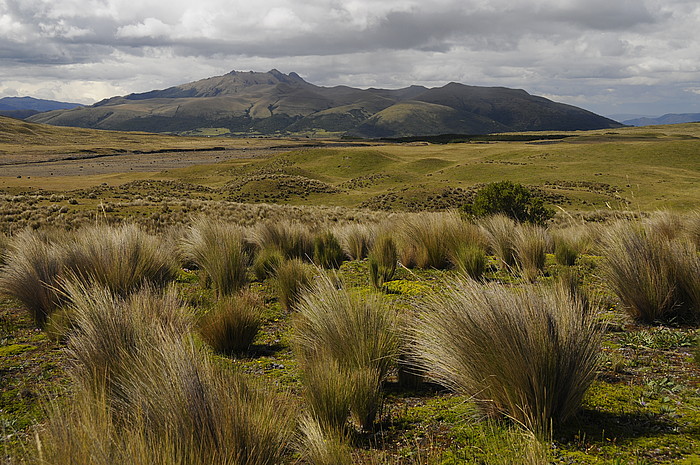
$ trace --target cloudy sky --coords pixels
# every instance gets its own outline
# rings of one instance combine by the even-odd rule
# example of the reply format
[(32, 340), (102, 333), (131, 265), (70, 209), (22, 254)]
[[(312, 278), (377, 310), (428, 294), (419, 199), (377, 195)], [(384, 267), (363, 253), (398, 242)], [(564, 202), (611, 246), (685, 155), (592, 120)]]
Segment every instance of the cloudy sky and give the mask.
[(435, 87), (454, 81), (472, 85), (513, 87), (607, 115), (628, 113), (654, 115), (700, 111), (700, 2), (693, 0), (309, 0), (299, 1), (265, 0), (0, 0), (0, 96), (28, 96), (89, 104), (106, 97), (163, 88), (237, 70), (296, 72), (316, 85), (397, 88), (413, 84)]

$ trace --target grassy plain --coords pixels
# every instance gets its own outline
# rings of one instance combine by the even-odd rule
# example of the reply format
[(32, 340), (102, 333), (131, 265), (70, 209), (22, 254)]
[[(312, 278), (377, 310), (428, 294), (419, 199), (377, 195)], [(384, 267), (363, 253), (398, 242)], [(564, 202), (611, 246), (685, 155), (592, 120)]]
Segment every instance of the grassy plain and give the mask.
[[(40, 190), (58, 193), (101, 186), (116, 186), (138, 180), (174, 181), (211, 189), (211, 199), (303, 205), (331, 205), (391, 210), (443, 209), (463, 204), (474, 189), (484, 183), (509, 180), (537, 188), (553, 202), (568, 210), (627, 209), (638, 211), (665, 209), (687, 210), (694, 208), (700, 195), (700, 124), (691, 124), (598, 131), (561, 133), (565, 138), (556, 140), (534, 140), (525, 142), (495, 141), (444, 144), (359, 142), (301, 139), (292, 140), (173, 137), (146, 134), (54, 128), (37, 125), (22, 126), (15, 123), (0, 126), (0, 154), (3, 166), (0, 189), (8, 193), (30, 192)], [(131, 188), (130, 195), (139, 195), (138, 189)]]
[[(208, 138), (186, 138), (40, 127), (2, 119), (0, 131), (0, 229), (9, 235), (27, 227), (40, 231), (130, 220), (146, 226), (150, 231), (166, 232), (164, 252), (173, 252), (172, 240), (181, 236), (180, 226), (203, 214), (250, 226), (266, 219), (297, 219), (320, 231), (322, 226), (356, 222), (374, 224), (388, 219), (397, 224), (406, 212), (454, 207), (465, 201), (480, 184), (507, 179), (533, 186), (569, 213), (579, 212), (589, 220), (606, 219), (598, 210), (630, 210), (637, 212), (666, 208), (683, 212), (696, 208), (700, 192), (700, 124), (567, 133), (562, 141), (494, 142), (447, 144)], [(485, 421), (469, 398), (430, 384), (417, 388), (402, 387), (393, 373), (385, 386), (386, 401), (373, 430), (356, 434), (351, 445), (354, 464), (466, 464), (519, 463), (534, 449), (549, 457), (534, 463), (629, 464), (700, 464), (700, 369), (691, 355), (698, 333), (697, 326), (672, 322), (661, 326), (642, 324), (629, 319), (603, 276), (603, 256), (583, 254), (572, 267), (581, 276), (584, 288), (598, 297), (608, 327), (603, 344), (603, 362), (577, 416), (544, 443), (544, 451), (506, 421)], [(60, 405), (69, 399), (71, 387), (64, 343), (36, 329), (20, 302), (2, 295), (0, 307), (0, 462), (14, 463), (35, 447), (32, 429), (46, 421), (46, 402)], [(239, 370), (302, 401), (302, 373), (292, 347), (292, 314), (282, 308), (275, 282), (270, 278), (250, 283), (264, 304), (262, 329), (244, 357), (212, 355), (226, 369)], [(384, 295), (401, 311), (409, 310), (457, 276), (455, 270), (398, 268)], [(201, 315), (215, 305), (216, 295), (196, 271), (181, 269), (175, 282), (179, 295)], [(361, 292), (373, 293), (367, 259), (346, 261), (337, 272), (348, 286)], [(520, 277), (498, 267), (492, 255), (484, 275), (487, 281), (518, 285)], [(552, 281), (567, 269), (548, 254), (541, 281)], [(286, 458), (289, 463), (306, 463), (291, 451)]]

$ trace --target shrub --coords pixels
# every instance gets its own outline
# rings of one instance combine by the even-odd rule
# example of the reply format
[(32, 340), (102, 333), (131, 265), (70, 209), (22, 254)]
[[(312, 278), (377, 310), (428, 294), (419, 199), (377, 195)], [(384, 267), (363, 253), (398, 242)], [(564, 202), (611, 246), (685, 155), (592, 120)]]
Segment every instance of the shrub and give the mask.
[(497, 214), (486, 218), (481, 223), (482, 227), (485, 229), (490, 249), (493, 254), (498, 258), (502, 269), (508, 269), (516, 265), (516, 256), (514, 246), (514, 240), (517, 224), (513, 220), (506, 216), (501, 214)]
[(293, 259), (283, 262), (277, 269), (276, 279), (279, 301), (283, 309), (288, 310), (292, 310), (300, 298), (302, 293), (310, 286), (312, 279), (312, 273), (307, 265), (298, 259)]
[(181, 250), (184, 257), (197, 265), (205, 274), (206, 280), (210, 281), (217, 295), (221, 296), (233, 294), (243, 287), (247, 282), (246, 270), (247, 270), (248, 257), (245, 251), (245, 243), (243, 229), (219, 221), (208, 219), (201, 219), (192, 225), (181, 241)]
[(398, 257), (395, 243), (392, 237), (387, 233), (381, 233), (376, 238), (368, 258), (368, 263), (370, 275), (370, 280), (374, 288), (381, 289), (384, 284), (392, 279), (396, 270)]
[(340, 241), (342, 247), (347, 256), (353, 260), (360, 260), (366, 257), (372, 245), (374, 237), (373, 229), (366, 225), (357, 223), (352, 223), (337, 229), (336, 234)]
[(338, 240), (332, 232), (326, 231), (317, 236), (314, 241), (314, 264), (323, 268), (339, 268), (345, 258), (345, 254)]
[(655, 235), (647, 228), (627, 223), (619, 223), (608, 232), (605, 243), (606, 275), (611, 286), (627, 310), (634, 318), (648, 322), (697, 316), (700, 312), (700, 260), (695, 247), (688, 242), (677, 240), (669, 241), (664, 237)]
[(336, 288), (329, 279), (325, 279), (305, 294), (299, 305), (299, 313), (294, 322), (294, 344), (304, 372), (313, 373), (318, 370), (317, 366), (325, 366), (324, 370), (336, 371), (336, 378), (329, 374), (329, 379), (340, 379), (345, 383), (350, 395), (339, 400), (343, 402), (337, 406), (339, 410), (344, 409), (347, 401), (353, 418), (363, 429), (368, 429), (373, 422), (381, 402), (380, 387), (398, 355), (399, 345), (396, 314), (378, 294), (363, 295)]
[(474, 398), (485, 412), (491, 415), (504, 415), (538, 434), (547, 434), (550, 425), (564, 422), (576, 412), (584, 394), (594, 378), (600, 352), (602, 332), (591, 312), (585, 312), (578, 301), (573, 300), (560, 289), (534, 286), (513, 290), (493, 285), (481, 285), (473, 281), (463, 281), (450, 286), (447, 292), (426, 301), (412, 327), (416, 360), (435, 381)]
[(203, 338), (215, 351), (226, 354), (239, 354), (244, 352), (249, 348), (256, 336), (262, 323), (262, 316), (263, 307), (260, 298), (249, 290), (235, 295), (223, 297), (217, 301), (213, 308), (202, 320), (199, 330)]
[(260, 249), (255, 256), (252, 266), (252, 270), (257, 280), (262, 281), (267, 278), (275, 275), (277, 268), (285, 261), (285, 257), (281, 251), (274, 247), (265, 247), (267, 248)]
[(8, 247), (8, 251), (0, 280), (0, 286), (3, 292), (19, 300), (27, 309), (38, 327), (43, 328), (48, 318), (61, 304), (61, 275), (64, 271), (66, 266), (66, 256), (65, 249), (56, 244), (43, 239), (39, 235), (29, 232), (23, 232), (13, 238)]
[(529, 281), (534, 282), (544, 269), (549, 238), (546, 230), (542, 227), (531, 225), (519, 225), (516, 229), (516, 233), (513, 242), (513, 248), (515, 252), (515, 259), (518, 270), (522, 277)]
[(482, 278), (488, 264), (488, 258), (484, 249), (478, 245), (462, 243), (456, 246), (451, 255), (451, 260), (458, 272), (475, 280), (478, 280)]
[(545, 206), (543, 200), (535, 195), (532, 191), (523, 185), (507, 181), (488, 184), (477, 192), (471, 205), (465, 205), (465, 210), (477, 217), (483, 217), (498, 214), (503, 214), (518, 222), (528, 222), (536, 224), (543, 224), (553, 216), (553, 212)]

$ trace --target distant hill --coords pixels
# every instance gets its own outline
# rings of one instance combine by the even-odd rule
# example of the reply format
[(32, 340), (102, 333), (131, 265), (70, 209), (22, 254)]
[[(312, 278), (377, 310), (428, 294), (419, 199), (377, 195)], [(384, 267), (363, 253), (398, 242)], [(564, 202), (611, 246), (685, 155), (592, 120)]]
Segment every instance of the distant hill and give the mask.
[(50, 100), (38, 99), (31, 97), (5, 97), (0, 99), (0, 116), (5, 116), (23, 119), (41, 112), (75, 108), (81, 106), (80, 104), (70, 103)]
[(625, 120), (622, 124), (633, 126), (642, 126), (657, 125), (676, 124), (698, 122), (700, 122), (700, 113), (685, 113), (683, 114), (668, 114), (658, 117), (645, 117)]
[(169, 88), (107, 99), (88, 107), (53, 111), (32, 116), (28, 120), (47, 124), (103, 129), (187, 133), (217, 128), (240, 134), (281, 134), (314, 135), (326, 133), (362, 138), (399, 137), (446, 134), (482, 134), (496, 132), (545, 130), (585, 130), (620, 127), (619, 123), (582, 109), (531, 95), (524, 91), (498, 87), (477, 87), (454, 83), (438, 88), (414, 86), (396, 90), (376, 89), (359, 89), (346, 86), (322, 87), (306, 82), (297, 73), (283, 74), (275, 69), (266, 73), (233, 71), (227, 74)]

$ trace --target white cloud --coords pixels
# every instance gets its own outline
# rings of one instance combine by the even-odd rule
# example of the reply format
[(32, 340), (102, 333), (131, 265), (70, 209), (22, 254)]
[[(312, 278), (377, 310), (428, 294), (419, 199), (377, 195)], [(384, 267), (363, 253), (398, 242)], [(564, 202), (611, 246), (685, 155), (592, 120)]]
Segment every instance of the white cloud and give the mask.
[(453, 81), (476, 85), (495, 85), (522, 88), (603, 112), (608, 108), (634, 107), (641, 101), (665, 111), (700, 111), (700, 98), (695, 90), (700, 79), (700, 43), (694, 41), (700, 21), (700, 3), (690, 0), (435, 0), (428, 2), (413, 0), (309, 0), (302, 3), (285, 0), (232, 1), (212, 0), (0, 0), (0, 93), (17, 92), (52, 94), (59, 99), (83, 102), (115, 95), (161, 88), (234, 70), (277, 70), (297, 72), (315, 84), (393, 87), (415, 84), (438, 86)]

